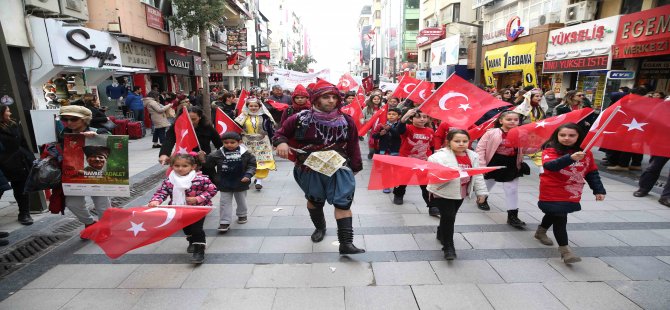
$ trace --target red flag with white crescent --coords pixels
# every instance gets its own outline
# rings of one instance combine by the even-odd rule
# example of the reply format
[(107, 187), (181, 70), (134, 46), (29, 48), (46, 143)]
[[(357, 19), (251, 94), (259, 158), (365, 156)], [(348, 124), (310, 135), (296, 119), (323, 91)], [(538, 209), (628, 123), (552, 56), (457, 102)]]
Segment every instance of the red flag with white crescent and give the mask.
[(356, 94), (356, 99), (359, 104), (359, 106), (362, 108), (360, 109), (364, 108), (365, 104), (366, 96), (364, 91), (362, 87), (359, 87)]
[(342, 112), (352, 117), (357, 127), (361, 127), (360, 120), (363, 116), (363, 114), (362, 110), (360, 106), (356, 101), (357, 99), (352, 102), (352, 103), (341, 108), (340, 109)]
[(164, 239), (187, 226), (198, 221), (204, 217), (211, 211), (213, 207), (203, 206), (161, 206), (156, 208), (136, 207), (124, 209), (120, 208), (108, 208), (97, 223), (86, 228), (79, 234), (83, 238), (93, 240), (105, 253), (108, 257), (115, 259), (134, 249), (148, 245)]
[(415, 103), (423, 103), (431, 95), (434, 88), (434, 83), (425, 81), (421, 81), (413, 90), (408, 96), (407, 99), (408, 99)]
[(249, 95), (248, 91), (246, 89), (242, 89), (242, 90), (238, 99), (237, 106), (236, 104), (236, 109), (238, 113), (239, 114), (242, 110), (245, 104), (245, 102), (247, 98)]
[(509, 106), (510, 104), (496, 98), (456, 75), (453, 75), (446, 81), (421, 105), (420, 110), (432, 117), (446, 122), (452, 126), (457, 128), (466, 129), (473, 124), (487, 112), (493, 109), (505, 106)]
[(349, 73), (344, 73), (346, 74), (342, 75), (337, 85), (337, 88), (342, 91), (345, 92), (349, 91), (358, 87), (358, 83), (355, 80)]
[(282, 103), (269, 99), (266, 102), (270, 105), (275, 109), (279, 111), (283, 111), (287, 109), (290, 106), (287, 104)]
[(177, 118), (174, 125), (175, 139), (176, 137), (175, 149), (173, 153), (174, 155), (175, 153), (184, 154), (193, 151), (193, 149), (199, 148), (199, 143), (196, 136), (194, 128), (189, 117), (186, 107), (183, 107), (182, 113)]
[(593, 109), (589, 108), (584, 108), (578, 110), (548, 118), (535, 122), (512, 128), (507, 135), (508, 140), (512, 146), (527, 148), (540, 148), (551, 136), (554, 131), (560, 126), (567, 123), (578, 123), (593, 112)]
[(404, 75), (395, 89), (391, 97), (403, 98), (401, 99), (407, 98), (412, 91), (416, 88), (418, 84), (423, 81), (410, 77), (409, 75)]
[(376, 111), (368, 121), (360, 127), (359, 126), (358, 132), (359, 136), (364, 136), (370, 129), (374, 128), (379, 124), (386, 123), (387, 117), (388, 105), (384, 105), (383, 107)]
[(219, 135), (220, 136), (227, 132), (231, 131), (239, 133), (242, 133), (242, 130), (237, 123), (233, 121), (230, 117), (219, 108), (216, 108), (216, 130)]

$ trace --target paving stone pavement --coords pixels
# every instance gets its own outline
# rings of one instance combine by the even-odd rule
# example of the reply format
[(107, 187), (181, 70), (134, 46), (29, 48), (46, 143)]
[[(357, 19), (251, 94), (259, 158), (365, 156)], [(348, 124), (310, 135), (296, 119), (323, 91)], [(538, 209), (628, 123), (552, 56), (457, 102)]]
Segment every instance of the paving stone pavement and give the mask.
[[(44, 256), (0, 281), (0, 309), (263, 309), (641, 309), (670, 309), (670, 210), (657, 203), (655, 197), (633, 198), (634, 185), (603, 177), (609, 195), (605, 202), (597, 202), (589, 195), (584, 195), (583, 210), (570, 215), (568, 229), (571, 245), (584, 261), (568, 266), (560, 261), (556, 247), (547, 247), (534, 240), (533, 232), (543, 215), (536, 206), (538, 180), (537, 171), (520, 181), (520, 218), (529, 224), (521, 230), (506, 225), (501, 187), (494, 189), (489, 200), (493, 210), (486, 212), (479, 211), (472, 201), (466, 201), (457, 216), (455, 242), (459, 259), (449, 262), (444, 260), (434, 233), (440, 220), (428, 215), (418, 187), (409, 187), (404, 206), (391, 204), (391, 195), (366, 189), (371, 161), (365, 161), (366, 169), (357, 175), (357, 191), (352, 209), (356, 244), (367, 249), (367, 254), (341, 257), (337, 251), (336, 227), (331, 206), (326, 207), (328, 231), (324, 241), (313, 244), (309, 238), (312, 229), (302, 193), (292, 178), (290, 162), (279, 160), (278, 170), (271, 173), (262, 190), (248, 192), (249, 222), (245, 224), (232, 223), (229, 233), (218, 234), (218, 209), (208, 215), (205, 222), (208, 244), (206, 262), (198, 267), (189, 263), (189, 255), (185, 253), (186, 243), (181, 233), (154, 244), (135, 250), (116, 260), (108, 259), (94, 243), (74, 237)], [(150, 144), (135, 143), (136, 154), (146, 169), (155, 162), (157, 152), (149, 150)], [(149, 192), (136, 202), (147, 203)], [(54, 216), (44, 214), (45, 221)], [(139, 174), (140, 164), (133, 170)]]

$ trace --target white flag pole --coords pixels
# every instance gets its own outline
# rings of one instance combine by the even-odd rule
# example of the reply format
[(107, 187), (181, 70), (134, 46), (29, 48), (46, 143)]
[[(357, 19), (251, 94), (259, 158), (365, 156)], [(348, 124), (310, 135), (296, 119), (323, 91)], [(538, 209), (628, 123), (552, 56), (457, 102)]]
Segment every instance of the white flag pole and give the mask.
[(621, 106), (617, 106), (608, 117), (605, 121), (600, 127), (595, 134), (591, 139), (583, 150), (583, 152), (588, 152), (593, 146), (598, 137), (602, 134), (605, 128), (611, 121), (621, 108)]

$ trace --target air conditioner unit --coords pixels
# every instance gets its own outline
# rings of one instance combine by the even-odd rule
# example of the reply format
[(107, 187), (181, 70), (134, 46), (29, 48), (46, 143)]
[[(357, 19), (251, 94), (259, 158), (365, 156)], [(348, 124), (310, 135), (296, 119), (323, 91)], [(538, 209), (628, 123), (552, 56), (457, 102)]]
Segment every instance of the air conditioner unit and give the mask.
[(75, 19), (80, 20), (88, 21), (89, 17), (87, 4), (87, 0), (60, 0), (60, 6), (61, 14), (60, 18), (69, 19), (66, 17), (71, 17)]
[(581, 22), (594, 20), (597, 9), (597, 1), (591, 0), (579, 2), (568, 6), (565, 11), (564, 22), (567, 25), (571, 25), (581, 23)]
[(60, 14), (60, 6), (58, 0), (25, 0), (25, 7), (28, 12), (37, 12), (51, 14)]

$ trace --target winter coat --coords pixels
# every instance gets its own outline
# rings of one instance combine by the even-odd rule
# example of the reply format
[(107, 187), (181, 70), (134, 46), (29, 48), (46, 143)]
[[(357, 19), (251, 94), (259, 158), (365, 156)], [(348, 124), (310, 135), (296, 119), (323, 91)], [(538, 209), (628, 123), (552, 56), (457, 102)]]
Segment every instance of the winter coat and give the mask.
[(99, 109), (91, 105), (84, 106), (90, 110), (92, 114), (92, 118), (90, 122), (90, 126), (96, 128), (105, 128), (101, 125), (108, 121), (108, 118), (104, 112), (103, 112)]
[[(430, 192), (440, 197), (448, 199), (454, 199), (458, 200), (463, 198), (461, 194), (461, 183), (459, 178), (445, 183), (437, 184), (429, 184), (426, 189)], [(443, 148), (438, 150), (432, 155), (428, 159), (429, 162), (437, 163), (447, 167), (458, 169), (458, 163), (455, 155), (451, 149)], [(488, 191), (483, 177), (481, 174), (472, 176), (467, 191), (471, 198), (473, 191), (479, 196), (488, 196)], [(466, 150), (468, 156), (473, 168), (479, 168), (479, 156), (474, 151)]]
[(36, 159), (29, 147), (23, 135), (20, 125), (16, 123), (4, 128), (0, 128), (0, 143), (4, 148), (4, 150), (0, 152), (0, 169), (5, 176), (12, 182), (19, 181), (25, 181), (27, 178), (32, 166), (32, 162)]
[[(479, 166), (487, 166), (495, 154), (498, 148), (502, 142), (502, 135), (503, 131), (499, 128), (493, 128), (488, 130), (480, 139), (477, 145), (476, 150), (479, 158)], [(517, 153), (517, 169), (520, 169), (523, 158), (523, 153), (519, 150)], [(527, 152), (532, 154), (534, 152)]]
[(378, 147), (380, 151), (387, 151), (391, 153), (399, 153), (401, 145), (402, 140), (401, 135), (398, 131), (398, 128), (400, 125), (399, 121), (394, 124), (392, 124), (390, 129), (383, 135), (379, 134), (384, 127), (384, 124), (378, 124), (376, 128), (372, 131), (372, 136), (374, 139), (378, 139)]
[(152, 97), (144, 97), (143, 100), (150, 114), (152, 123), (155, 128), (162, 128), (169, 127), (170, 123), (167, 118), (165, 112), (172, 107), (168, 105), (163, 106)]
[(233, 120), (237, 117), (236, 104), (234, 103), (230, 105), (223, 103), (222, 102), (221, 107), (222, 111)]
[(144, 106), (142, 100), (142, 96), (134, 93), (133, 92), (129, 92), (126, 98), (125, 103), (129, 110), (143, 110)]
[(213, 179), (219, 191), (226, 192), (236, 192), (245, 191), (249, 189), (250, 182), (245, 183), (241, 182), (242, 178), (246, 177), (250, 179), (255, 175), (257, 165), (255, 156), (250, 152), (247, 149), (244, 145), (240, 145), (240, 146), (242, 173), (238, 175), (234, 175), (224, 172), (224, 165), (226, 165), (226, 157), (222, 147), (208, 155), (204, 166), (210, 169), (216, 169), (216, 175)]
[[(592, 125), (595, 121), (598, 115), (594, 113), (592, 113), (586, 117), (578, 123), (585, 131), (588, 131)], [(554, 115), (559, 115), (569, 113), (573, 111), (567, 103), (563, 103), (555, 107), (555, 111), (556, 111)], [(582, 102), (582, 108), (591, 108), (590, 103), (586, 102)]]
[[(185, 191), (185, 195), (187, 198), (192, 197), (196, 198), (198, 206), (212, 206), (212, 199), (217, 193), (216, 187), (206, 175), (199, 174), (193, 179), (191, 188), (190, 188)], [(173, 184), (167, 179), (165, 179), (159, 188), (153, 196), (151, 201), (157, 201), (164, 202), (168, 197), (172, 200)]]

